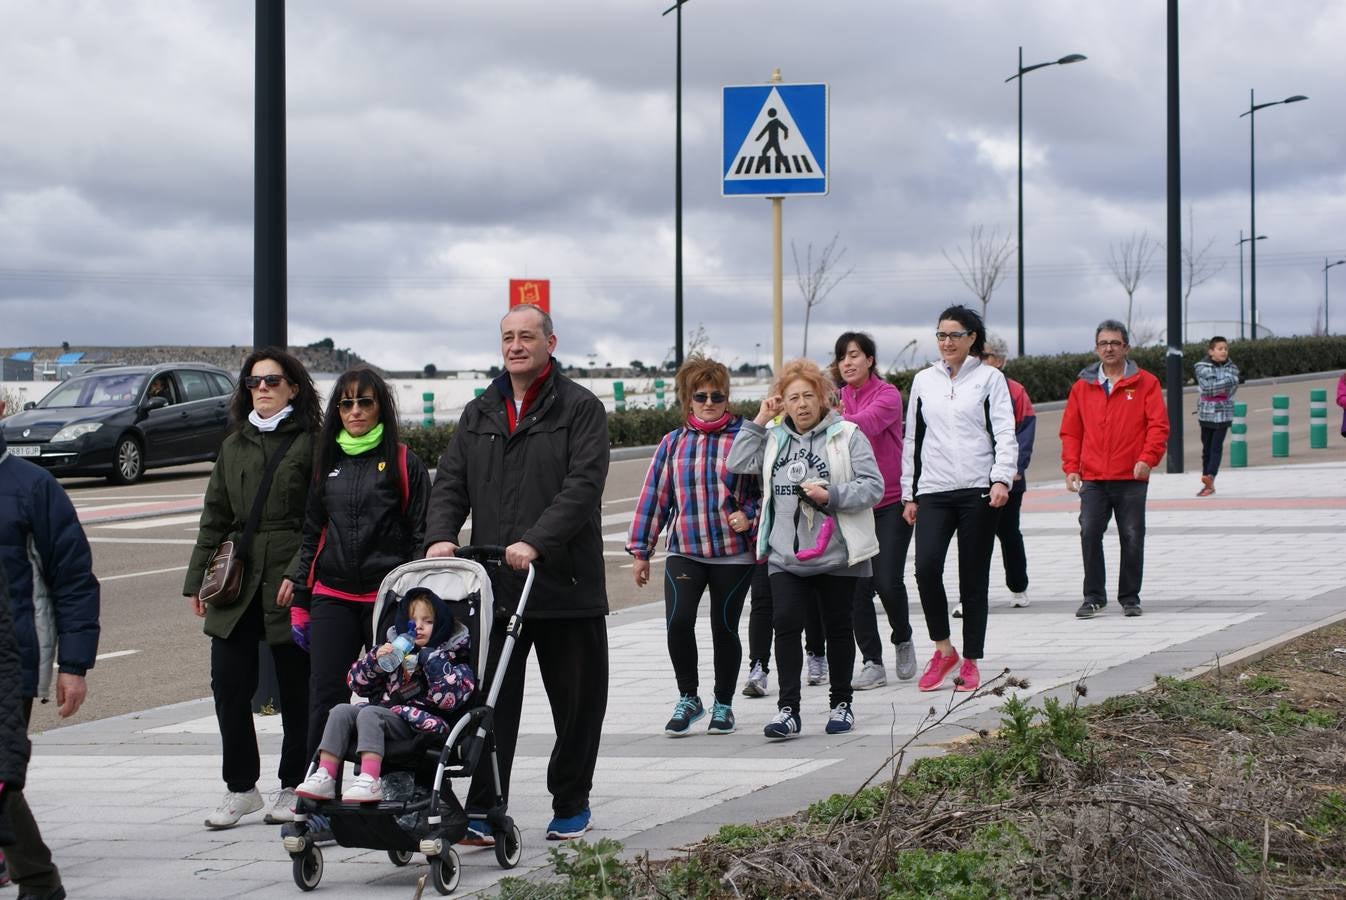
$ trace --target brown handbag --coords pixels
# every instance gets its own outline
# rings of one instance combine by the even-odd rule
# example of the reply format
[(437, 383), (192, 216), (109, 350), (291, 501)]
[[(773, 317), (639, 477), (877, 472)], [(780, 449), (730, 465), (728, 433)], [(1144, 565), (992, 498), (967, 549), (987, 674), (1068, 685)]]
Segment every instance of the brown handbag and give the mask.
[(260, 520), (262, 509), (269, 492), (273, 476), (281, 461), (300, 434), (296, 432), (288, 437), (269, 459), (258, 488), (248, 520), (238, 541), (230, 539), (222, 542), (208, 560), (198, 596), (203, 603), (219, 608), (227, 607), (239, 601), (247, 559), (247, 553)]

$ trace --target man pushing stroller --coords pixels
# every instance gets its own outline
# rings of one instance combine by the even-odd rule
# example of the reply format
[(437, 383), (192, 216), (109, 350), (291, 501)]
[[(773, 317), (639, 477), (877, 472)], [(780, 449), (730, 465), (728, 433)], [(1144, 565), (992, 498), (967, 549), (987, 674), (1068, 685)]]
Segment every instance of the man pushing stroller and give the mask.
[(368, 652), (354, 663), (346, 679), (352, 691), (372, 701), (364, 704), (341, 704), (331, 711), (320, 742), (318, 766), (296, 790), (296, 795), (314, 800), (334, 800), (342, 760), (354, 734), (360, 769), (341, 794), (344, 803), (371, 803), (383, 800), (381, 769), (387, 741), (409, 739), (417, 733), (447, 734), (451, 728), (444, 715), (461, 709), (471, 697), (477, 685), (471, 662), (471, 642), (468, 629), (455, 619), (447, 604), (428, 588), (416, 588), (408, 592), (398, 607), (394, 628), (396, 637)]

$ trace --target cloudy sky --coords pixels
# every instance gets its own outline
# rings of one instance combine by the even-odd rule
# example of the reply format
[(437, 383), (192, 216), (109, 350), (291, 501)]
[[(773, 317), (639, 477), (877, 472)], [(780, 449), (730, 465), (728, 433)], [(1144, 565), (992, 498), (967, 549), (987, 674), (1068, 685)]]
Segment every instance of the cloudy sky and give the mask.
[[(290, 340), (301, 344), (328, 337), (389, 368), (486, 366), (497, 358), (496, 329), (511, 277), (550, 277), (561, 358), (568, 362), (659, 361), (673, 345), (674, 22), (662, 0), (381, 0), (290, 0), (287, 10)], [(804, 312), (789, 253), (838, 238), (851, 273), (813, 314), (809, 351), (819, 357), (841, 329), (873, 331), (885, 366), (916, 338), (903, 361), (933, 355), (933, 319), (947, 302), (974, 300), (948, 262), (976, 225), (1010, 236), (1015, 230), (1016, 96), (1012, 82), (1021, 43), (1026, 64), (1083, 52), (1087, 62), (1033, 72), (1024, 81), (1027, 350), (1031, 353), (1087, 347), (1099, 317), (1126, 315), (1126, 296), (1109, 270), (1109, 251), (1138, 233), (1165, 238), (1165, 3), (866, 0), (692, 0), (684, 10), (685, 308), (688, 332), (703, 324), (712, 352), (734, 364), (770, 357), (770, 203), (720, 196), (721, 86), (765, 82), (777, 66), (787, 81), (831, 84), (830, 195), (785, 201), (786, 356), (801, 352)], [(0, 122), (0, 346), (251, 342), (253, 4), (244, 0), (0, 0)], [(1191, 337), (1238, 330), (1238, 232), (1249, 228), (1249, 88), (1262, 102), (1305, 93), (1311, 100), (1257, 113), (1258, 300), (1262, 324), (1274, 334), (1310, 333), (1321, 316), (1324, 257), (1346, 258), (1346, 98), (1342, 93), (1346, 2), (1187, 0), (1182, 5), (1183, 186), (1198, 248), (1218, 271), (1191, 293)], [(1137, 321), (1163, 325), (1164, 252), (1136, 291)], [(1016, 341), (1013, 259), (989, 306), (990, 329)], [(1333, 330), (1346, 330), (1346, 265), (1331, 273), (1339, 300)]]

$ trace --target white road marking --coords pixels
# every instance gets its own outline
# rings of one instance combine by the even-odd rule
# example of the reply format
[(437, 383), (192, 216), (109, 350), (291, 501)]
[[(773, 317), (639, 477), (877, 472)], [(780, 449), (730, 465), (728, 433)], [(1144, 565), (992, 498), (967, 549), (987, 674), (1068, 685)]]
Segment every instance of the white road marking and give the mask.
[(183, 565), (166, 568), (139, 572), (108, 576), (99, 576), (99, 582), (104, 583), (117, 580), (147, 576), (187, 570), (188, 566)]
[(93, 524), (97, 527), (107, 529), (130, 530), (136, 530), (187, 524), (200, 524), (200, 513), (167, 517), (161, 517), (140, 519), (103, 525)]
[(87, 538), (90, 543), (142, 544), (185, 545), (195, 545), (196, 541), (192, 539), (150, 538), (128, 538), (91, 536)]

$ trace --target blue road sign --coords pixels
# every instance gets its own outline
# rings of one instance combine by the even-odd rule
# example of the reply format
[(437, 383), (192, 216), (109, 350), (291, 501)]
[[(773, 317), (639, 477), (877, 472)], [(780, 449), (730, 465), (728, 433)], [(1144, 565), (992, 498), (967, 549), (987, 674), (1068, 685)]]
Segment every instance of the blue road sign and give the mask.
[(727, 196), (776, 197), (791, 195), (820, 195), (828, 193), (828, 86), (824, 84), (772, 84), (723, 87), (723, 128), (722, 195)]

